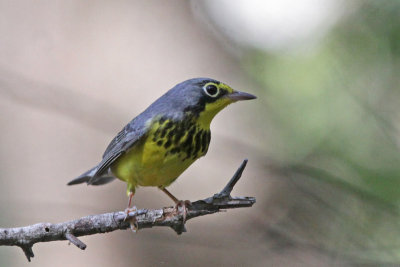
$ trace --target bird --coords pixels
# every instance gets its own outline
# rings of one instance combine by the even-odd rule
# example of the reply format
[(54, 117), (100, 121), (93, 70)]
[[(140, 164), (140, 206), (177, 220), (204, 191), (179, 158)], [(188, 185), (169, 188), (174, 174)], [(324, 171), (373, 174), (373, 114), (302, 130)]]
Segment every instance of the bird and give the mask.
[(102, 185), (118, 179), (127, 183), (128, 206), (126, 210), (127, 215), (131, 209), (136, 210), (136, 206), (131, 208), (132, 201), (136, 188), (142, 186), (149, 186), (158, 187), (174, 201), (177, 208), (182, 205), (184, 210), (183, 219), (185, 221), (187, 205), (191, 202), (179, 200), (166, 189), (172, 183), (193, 163), (207, 153), (211, 138), (210, 125), (215, 115), (231, 103), (243, 100), (256, 99), (255, 95), (235, 90), (226, 84), (211, 78), (194, 78), (182, 82), (173, 87), (127, 124), (114, 138), (109, 144), (104, 153), (101, 160), (97, 165), (68, 183), (70, 185), (85, 183), (89, 185)]

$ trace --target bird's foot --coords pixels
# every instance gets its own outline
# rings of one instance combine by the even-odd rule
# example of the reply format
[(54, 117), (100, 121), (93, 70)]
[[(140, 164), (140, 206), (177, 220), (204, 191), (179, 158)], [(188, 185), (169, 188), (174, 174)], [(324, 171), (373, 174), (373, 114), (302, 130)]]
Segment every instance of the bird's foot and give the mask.
[[(130, 228), (132, 231), (132, 232), (136, 233), (138, 229), (138, 225), (136, 217), (136, 215), (128, 219), (128, 220), (130, 224)], [(137, 210), (136, 206), (131, 207), (133, 208), (129, 208), (125, 209), (125, 216), (124, 221), (126, 221), (129, 216), (129, 213), (132, 212), (136, 212)]]
[(176, 206), (175, 207), (177, 211), (177, 212), (182, 214), (183, 224), (185, 224), (188, 210), (188, 207), (192, 206), (192, 205), (191, 201), (187, 200), (180, 200), (176, 202)]

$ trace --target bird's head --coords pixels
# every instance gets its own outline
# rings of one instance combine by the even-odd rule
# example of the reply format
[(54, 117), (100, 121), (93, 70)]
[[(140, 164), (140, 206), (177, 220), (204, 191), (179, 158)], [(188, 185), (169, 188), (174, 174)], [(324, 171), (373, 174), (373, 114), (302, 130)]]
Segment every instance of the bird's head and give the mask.
[(251, 94), (234, 90), (228, 85), (213, 79), (207, 78), (196, 78), (187, 80), (177, 85), (166, 94), (173, 99), (173, 107), (181, 109), (185, 113), (189, 113), (198, 116), (199, 123), (206, 125), (209, 125), (214, 116), (220, 111), (228, 105), (237, 101), (254, 99), (257, 97)]

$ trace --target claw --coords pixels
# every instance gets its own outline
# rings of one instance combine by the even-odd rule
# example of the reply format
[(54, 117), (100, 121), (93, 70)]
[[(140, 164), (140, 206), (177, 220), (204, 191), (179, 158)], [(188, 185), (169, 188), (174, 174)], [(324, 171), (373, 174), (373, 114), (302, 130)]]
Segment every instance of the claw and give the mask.
[(188, 200), (182, 201), (184, 200), (179, 200), (166, 189), (162, 187), (159, 187), (160, 189), (161, 190), (169, 196), (176, 204), (175, 208), (178, 213), (180, 212), (180, 207), (184, 208), (183, 209), (182, 214), (181, 212), (183, 219), (183, 224), (185, 224), (188, 210), (187, 206), (188, 207), (192, 206), (192, 203)]
[[(192, 203), (188, 200), (182, 201), (184, 200), (180, 200), (178, 201), (177, 201), (176, 205), (175, 209), (176, 207), (177, 212), (181, 212), (182, 216), (183, 224), (185, 224), (188, 210), (188, 207), (192, 206)], [(182, 211), (180, 211), (180, 208), (182, 208)]]
[(137, 233), (138, 229), (138, 223), (136, 219), (136, 217), (133, 217), (129, 220), (130, 224), (130, 228), (132, 232)]
[[(138, 229), (138, 223), (135, 215), (128, 219), (128, 220), (130, 224), (130, 228), (132, 231), (132, 232), (136, 233)], [(125, 216), (124, 221), (126, 221), (128, 217), (130, 212), (136, 212), (137, 210), (136, 206), (131, 207), (133, 208), (129, 208), (125, 209)]]

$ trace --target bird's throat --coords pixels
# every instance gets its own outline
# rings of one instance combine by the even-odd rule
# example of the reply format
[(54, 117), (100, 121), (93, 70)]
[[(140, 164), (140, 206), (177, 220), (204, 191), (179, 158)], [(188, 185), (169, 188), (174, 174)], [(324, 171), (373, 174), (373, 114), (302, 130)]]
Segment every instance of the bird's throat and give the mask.
[(201, 112), (200, 112), (198, 117), (197, 120), (197, 124), (198, 124), (204, 129), (205, 129), (209, 130), (212, 119), (223, 109), (228, 105), (231, 103), (228, 101), (217, 101), (215, 102), (206, 104), (205, 109)]

